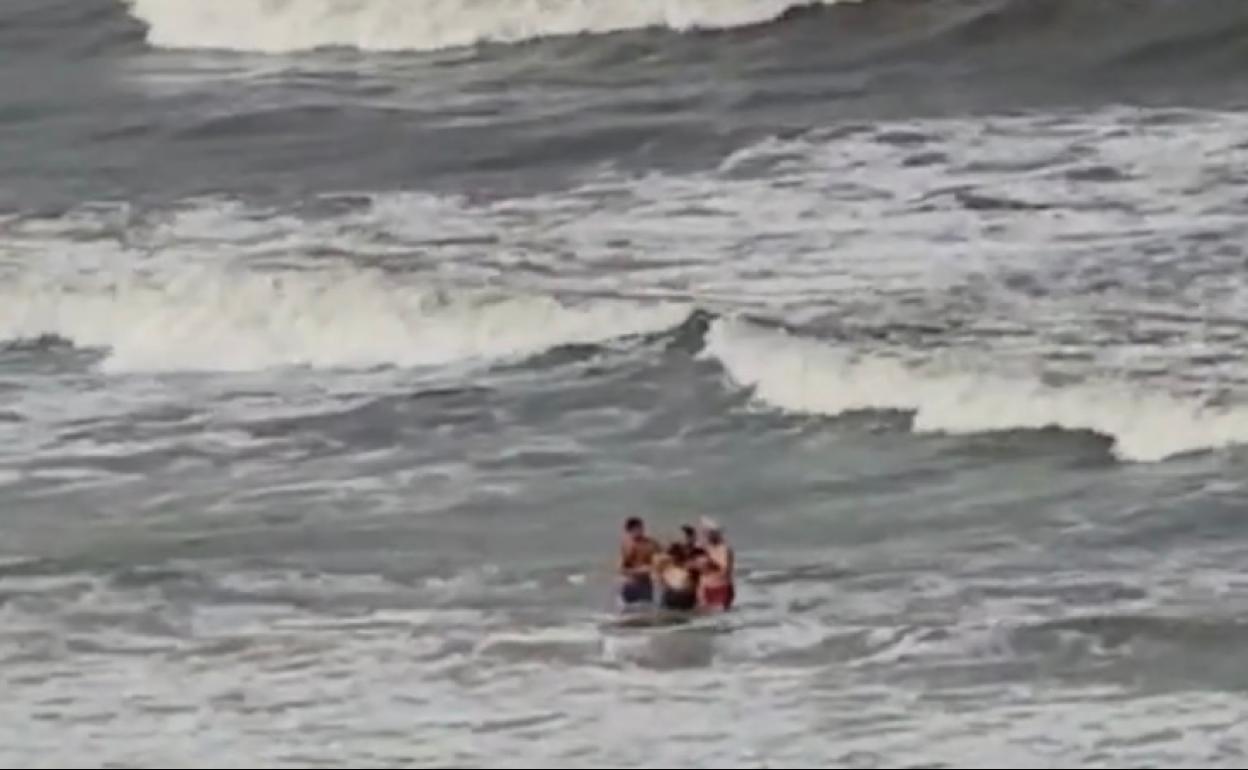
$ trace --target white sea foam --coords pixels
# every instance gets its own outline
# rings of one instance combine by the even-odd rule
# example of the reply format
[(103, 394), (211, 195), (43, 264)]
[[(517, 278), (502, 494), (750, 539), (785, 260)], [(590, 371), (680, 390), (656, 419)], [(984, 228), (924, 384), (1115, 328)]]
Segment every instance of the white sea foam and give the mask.
[(895, 359), (855, 354), (818, 341), (731, 320), (716, 322), (709, 331), (707, 352), (721, 362), (734, 382), (751, 389), (760, 402), (788, 412), (835, 415), (857, 410), (897, 410), (913, 412), (915, 431), (965, 434), (1053, 427), (1091, 431), (1113, 439), (1116, 454), (1124, 460), (1149, 462), (1184, 453), (1248, 442), (1248, 408), (1212, 409), (1200, 403), (1167, 393), (1119, 383), (1094, 383), (1057, 387), (1046, 385), (1037, 378), (993, 373), (989, 370), (944, 370), (922, 365), (909, 365)]
[(606, 299), (568, 305), (548, 296), (443, 290), (360, 269), (321, 272), (228, 270), (206, 267), (152, 279), (132, 274), (113, 280), (98, 272), (84, 277), (26, 277), (0, 289), (0, 340), (56, 335), (81, 346), (108, 349), (105, 365), (110, 371), (195, 370), (244, 371), (294, 365), (319, 367), (424, 366), (534, 354), (563, 344), (592, 343), (674, 327), (688, 311), (678, 305), (647, 305)]
[[(592, 173), (573, 188), (518, 197), (458, 196), (411, 191), (333, 196), (293, 209), (262, 209), (230, 199), (193, 199), (159, 211), (91, 205), (56, 216), (24, 216), (7, 223), (0, 253), (0, 339), (50, 333), (110, 349), (108, 368), (256, 368), (303, 363), (316, 366), (440, 363), (503, 356), (655, 329), (677, 322), (685, 307), (592, 301), (570, 306), (550, 298), (620, 293), (800, 322), (839, 317), (850, 333), (919, 360), (929, 348), (1007, 356), (1090, 381), (1118, 371), (1137, 377), (1163, 372), (1202, 392), (1236, 388), (1245, 378), (1240, 322), (1248, 315), (1248, 292), (1231, 250), (1202, 248), (1191, 258), (1160, 243), (1209, 243), (1210, 232), (1233, 238), (1241, 219), (1220, 203), (1237, 194), (1227, 181), (1243, 116), (1211, 113), (1179, 128), (1160, 120), (1142, 125), (1133, 111), (1111, 110), (1044, 123), (1030, 117), (906, 122), (859, 134), (772, 139), (743, 147), (716, 168), (687, 174)], [(1229, 418), (1149, 387), (1144, 428), (1108, 424), (1122, 447), (1158, 443), (1147, 455), (1229, 442), (1240, 434)], [(1115, 386), (1054, 392), (1035, 379), (997, 376), (1014, 401), (997, 404), (997, 422), (1024, 425), (1023, 417), (1104, 428), (1106, 416), (1080, 416), (1102, 398), (1121, 411)], [(972, 431), (984, 421), (959, 411), (913, 407), (921, 427)], [(1067, 174), (1093, 165), (1123, 170), (1113, 184), (1074, 184)], [(918, 137), (944, 161), (910, 165), (916, 139), (896, 144), (897, 134)], [(1053, 168), (1020, 175), (1008, 161), (1024, 144), (1032, 166), (1049, 157)], [(434, 285), (506, 286), (504, 295), (457, 291), (441, 297)], [(1155, 439), (1138, 433), (1157, 429), (1158, 414), (1186, 415)], [(964, 189), (1004, 202), (967, 204), (950, 191)], [(402, 272), (402, 285), (374, 270), (380, 266)], [(318, 267), (340, 254), (342, 273)], [(1032, 414), (1039, 398), (1053, 414)], [(977, 410), (995, 402), (977, 392)], [(1003, 417), (1022, 398), (1021, 416)]]
[(250, 0), (122, 0), (149, 29), (148, 41), (155, 46), (178, 48), (217, 48), (277, 53), (342, 45), (367, 50), (431, 50), (488, 42), (515, 42), (550, 36), (605, 33), (650, 27), (666, 27), (677, 30), (730, 28), (772, 21), (795, 7), (835, 4), (836, 0), (541, 0)]

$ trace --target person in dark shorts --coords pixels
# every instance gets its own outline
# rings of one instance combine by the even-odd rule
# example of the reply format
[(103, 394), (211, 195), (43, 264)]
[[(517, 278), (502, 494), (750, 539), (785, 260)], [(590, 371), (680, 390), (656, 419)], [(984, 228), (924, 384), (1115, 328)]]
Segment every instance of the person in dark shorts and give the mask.
[(654, 602), (653, 574), (655, 557), (661, 553), (660, 544), (646, 534), (644, 522), (638, 517), (629, 517), (624, 523), (624, 534), (620, 549), (619, 562), (619, 570), (621, 578), (620, 599), (626, 606)]
[(692, 611), (696, 609), (698, 604), (698, 572), (689, 560), (688, 549), (683, 543), (673, 543), (659, 560), (658, 575), (662, 593), (661, 605), (665, 610)]

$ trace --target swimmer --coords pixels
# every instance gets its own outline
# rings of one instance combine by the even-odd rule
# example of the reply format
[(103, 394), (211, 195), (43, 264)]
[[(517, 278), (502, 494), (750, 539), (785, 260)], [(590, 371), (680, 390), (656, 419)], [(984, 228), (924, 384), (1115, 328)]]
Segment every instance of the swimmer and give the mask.
[(680, 528), (684, 537), (684, 544), (688, 558), (695, 561), (703, 559), (706, 555), (706, 551), (699, 541), (696, 529), (692, 525), (686, 524)]
[(735, 598), (735, 583), (734, 579), (735, 561), (734, 551), (724, 538), (722, 528), (715, 520), (703, 516), (701, 525), (706, 544), (705, 570), (699, 588), (699, 602), (704, 608), (730, 609)]
[(655, 557), (660, 554), (660, 544), (646, 534), (644, 522), (638, 517), (629, 517), (624, 524), (624, 534), (620, 549), (619, 562), (619, 571), (621, 579), (620, 599), (626, 606), (653, 602), (653, 570)]
[(698, 572), (689, 562), (687, 550), (682, 543), (673, 543), (658, 560), (656, 572), (662, 591), (662, 607), (667, 610), (692, 611), (698, 607)]

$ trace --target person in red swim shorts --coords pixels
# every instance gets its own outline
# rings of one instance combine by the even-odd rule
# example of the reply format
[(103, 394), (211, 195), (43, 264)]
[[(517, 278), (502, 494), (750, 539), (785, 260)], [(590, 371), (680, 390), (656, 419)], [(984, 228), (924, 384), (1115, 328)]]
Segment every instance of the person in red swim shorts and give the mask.
[(735, 557), (733, 550), (724, 537), (722, 529), (716, 521), (704, 516), (700, 523), (705, 544), (705, 558), (701, 561), (704, 566), (699, 583), (700, 605), (705, 608), (726, 610), (730, 609), (735, 599), (735, 583), (734, 579)]

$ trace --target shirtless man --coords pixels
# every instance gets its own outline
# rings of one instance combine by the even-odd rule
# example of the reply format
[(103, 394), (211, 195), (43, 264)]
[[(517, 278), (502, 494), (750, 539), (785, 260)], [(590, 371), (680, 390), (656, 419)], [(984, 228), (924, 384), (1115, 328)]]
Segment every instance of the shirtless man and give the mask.
[(687, 547), (681, 543), (673, 543), (657, 560), (657, 573), (662, 589), (662, 607), (668, 610), (690, 612), (697, 608), (699, 597), (699, 573), (690, 560)]
[(638, 517), (631, 517), (626, 520), (624, 527), (624, 536), (621, 544), (619, 560), (619, 570), (621, 578), (620, 599), (627, 606), (642, 603), (652, 603), (654, 597), (653, 570), (655, 557), (661, 552), (659, 543), (646, 535), (644, 522)]
[(706, 567), (702, 573), (699, 587), (700, 603), (704, 608), (730, 610), (735, 598), (735, 583), (734, 579), (735, 555), (730, 545), (726, 542), (720, 525), (712, 519), (703, 516), (701, 526), (705, 540)]

